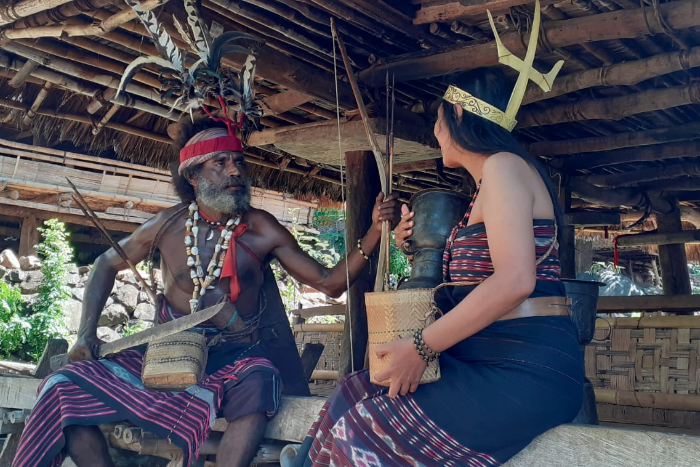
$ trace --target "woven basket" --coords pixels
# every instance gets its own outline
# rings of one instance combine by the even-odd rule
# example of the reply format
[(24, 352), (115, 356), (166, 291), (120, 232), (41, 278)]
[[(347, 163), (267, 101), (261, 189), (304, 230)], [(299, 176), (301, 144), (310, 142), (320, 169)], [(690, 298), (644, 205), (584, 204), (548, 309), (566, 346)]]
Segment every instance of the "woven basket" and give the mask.
[[(370, 379), (372, 383), (384, 386), (390, 386), (391, 380), (377, 381), (375, 375), (383, 371), (390, 363), (390, 358), (386, 356), (380, 359), (376, 355), (376, 350), (379, 345), (399, 339), (412, 338), (415, 331), (426, 327), (435, 321), (438, 310), (434, 303), (434, 297), (435, 289), (423, 288), (383, 292), (367, 293), (365, 297), (368, 325)], [(429, 363), (420, 380), (420, 384), (433, 382), (440, 379), (439, 360)]]
[(149, 343), (143, 360), (142, 375), (142, 380), (145, 387), (150, 390), (163, 391), (181, 391), (199, 382), (204, 375), (207, 359), (207, 353), (206, 339), (204, 335), (189, 331), (184, 331)]

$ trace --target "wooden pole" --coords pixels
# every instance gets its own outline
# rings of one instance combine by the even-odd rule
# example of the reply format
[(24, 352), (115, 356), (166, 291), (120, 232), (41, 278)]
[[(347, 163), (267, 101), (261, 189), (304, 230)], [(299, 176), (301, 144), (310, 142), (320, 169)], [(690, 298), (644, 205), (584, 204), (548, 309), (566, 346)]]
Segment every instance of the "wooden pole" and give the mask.
[(70, 2), (72, 0), (23, 0), (19, 2), (10, 2), (5, 6), (0, 9), (0, 26), (10, 24), (17, 20)]
[[(137, 18), (136, 12), (133, 9), (129, 8), (121, 11), (98, 23), (90, 23), (86, 25), (78, 24), (61, 24), (54, 26), (47, 26), (29, 27), (18, 29), (8, 29), (4, 30), (0, 33), (0, 37), (7, 39), (34, 39), (42, 37), (61, 37), (62, 35), (73, 36), (99, 36), (116, 28), (121, 25)], [(139, 3), (144, 11), (149, 11), (163, 4), (166, 0), (147, 0)]]
[[(346, 152), (347, 196), (346, 232), (347, 250), (352, 249), (365, 234), (372, 223), (371, 214), (376, 196), (380, 190), (380, 180), (378, 171), (371, 152), (364, 151)], [(367, 320), (364, 296), (366, 292), (372, 292), (374, 288), (377, 255), (372, 255), (369, 266), (365, 268), (348, 292), (348, 314), (345, 321), (346, 325), (342, 341), (339, 373), (340, 377), (364, 367), (367, 344)]]
[[(700, 166), (696, 163), (678, 163), (670, 165), (659, 167), (629, 171), (617, 174), (590, 175), (585, 177), (586, 182), (590, 183), (597, 186), (608, 187), (616, 187), (626, 185), (632, 185), (644, 182), (650, 182), (669, 179), (675, 179), (681, 177), (700, 177)], [(674, 186), (676, 182), (671, 182)], [(679, 188), (676, 184), (675, 188)]]
[[(654, 17), (651, 8), (637, 8), (609, 12), (560, 21), (552, 21), (544, 23), (540, 34), (541, 43), (545, 43), (552, 47), (565, 47), (592, 42), (617, 39), (634, 38), (645, 35), (663, 33), (662, 27)], [(497, 65), (498, 57), (495, 41), (484, 44), (467, 46), (427, 56), (418, 57), (406, 56), (402, 59), (367, 69), (359, 74), (359, 80), (368, 85), (377, 87), (382, 85), (387, 71), (396, 75), (397, 81), (409, 81)], [(700, 11), (695, 0), (680, 0), (659, 5), (658, 12), (670, 29), (684, 29), (700, 25)], [(525, 46), (528, 42), (528, 34), (523, 37), (515, 31), (501, 35), (501, 39), (505, 46), (514, 54), (521, 57), (525, 56)]]
[[(642, 191), (636, 188), (626, 188), (602, 189), (588, 183), (580, 179), (576, 178), (571, 181), (572, 193), (578, 198), (582, 199), (594, 204), (618, 208), (621, 206), (638, 207), (645, 207), (646, 199)], [(674, 204), (666, 199), (658, 196), (648, 195), (653, 210), (659, 212), (672, 212), (674, 209)]]
[(72, 2), (66, 3), (57, 7), (42, 11), (13, 22), (13, 29), (41, 26), (45, 26), (51, 24), (68, 20), (82, 14), (88, 14), (113, 3), (113, 0), (82, 0), (78, 2)]
[(682, 230), (682, 231), (670, 233), (648, 233), (625, 235), (619, 236), (617, 240), (618, 245), (622, 247), (648, 245), (667, 245), (693, 243), (700, 243), (700, 230)]
[(610, 98), (584, 100), (573, 103), (546, 106), (540, 109), (524, 109), (518, 115), (518, 128), (524, 128), (568, 122), (599, 119), (612, 120), (616, 121), (632, 115), (686, 105), (700, 103), (700, 83), (693, 83), (689, 85), (660, 89), (653, 89), (637, 93)]
[(700, 66), (700, 46), (665, 54), (661, 54), (644, 59), (625, 62), (594, 69), (589, 69), (559, 77), (554, 83), (551, 91), (545, 93), (538, 87), (530, 87), (524, 96), (523, 105), (552, 98), (565, 94), (593, 87), (612, 86), (633, 86), (643, 81), (674, 72)]
[(23, 120), (23, 124), (28, 127), (37, 111), (47, 96), (49, 91), (53, 85), (47, 81), (37, 95), (33, 103), (30, 108), (27, 112)]
[(585, 168), (589, 169), (604, 166), (623, 164), (632, 162), (655, 161), (685, 157), (694, 157), (700, 154), (700, 140), (695, 140), (691, 141), (687, 141), (641, 147), (639, 148), (629, 148), (603, 152), (581, 154), (573, 157), (553, 161), (552, 166), (568, 170), (572, 170)]
[[(575, 229), (573, 225), (566, 224), (560, 227), (561, 231), (559, 235), (560, 241), (558, 252), (559, 261), (561, 266), (561, 278), (576, 278), (576, 268)], [(570, 186), (564, 185), (561, 189), (559, 202), (564, 212), (568, 212), (571, 208), (571, 196), (572, 194)]]
[(37, 229), (39, 225), (37, 218), (34, 216), (23, 217), (21, 224), (21, 229), (18, 256), (36, 256), (35, 246), (39, 243), (39, 233)]
[[(662, 282), (664, 295), (679, 295), (692, 293), (688, 269), (686, 252), (684, 244), (666, 244), (658, 246)], [(676, 234), (682, 231), (680, 211), (678, 207), (677, 201), (674, 201), (675, 210), (667, 214), (656, 213), (657, 229), (659, 234)]]
[[(108, 122), (104, 126), (108, 128), (160, 142), (169, 144), (173, 141), (167, 136), (149, 132), (136, 127), (117, 123)], [(74, 121), (91, 125), (92, 121), (88, 116), (84, 115), (62, 113), (47, 109), (38, 109), (34, 112), (39, 115), (44, 115), (56, 118)], [(27, 106), (7, 99), (0, 99), (0, 106), (27, 111)]]
[(525, 5), (532, 2), (532, 0), (501, 0), (457, 1), (453, 0), (452, 2), (446, 2), (436, 5), (423, 5), (416, 13), (413, 23), (417, 25), (422, 24), (426, 24), (437, 21), (442, 22), (450, 21), (467, 17), (472, 17), (485, 15), (487, 9), (493, 12), (506, 11), (510, 8), (516, 6)]
[(526, 148), (531, 154), (541, 156), (557, 156), (581, 153), (588, 153), (649, 145), (695, 139), (700, 135), (700, 121), (687, 124), (648, 130), (633, 132), (618, 133), (613, 135), (558, 141), (543, 141), (529, 144)]
[(24, 84), (26, 80), (31, 74), (39, 65), (39, 63), (31, 60), (27, 60), (17, 72), (17, 73), (9, 82), (10, 86), (16, 89), (20, 88)]

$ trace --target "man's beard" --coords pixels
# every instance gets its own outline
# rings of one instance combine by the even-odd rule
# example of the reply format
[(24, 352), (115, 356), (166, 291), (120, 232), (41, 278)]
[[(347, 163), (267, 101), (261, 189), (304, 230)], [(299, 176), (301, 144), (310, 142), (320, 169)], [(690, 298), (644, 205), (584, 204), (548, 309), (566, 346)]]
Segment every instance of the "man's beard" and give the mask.
[[(230, 177), (229, 180), (220, 185), (213, 182), (199, 173), (196, 178), (197, 189), (196, 196), (198, 202), (218, 212), (232, 215), (245, 213), (250, 207), (251, 196), (250, 191), (251, 184), (249, 179), (241, 177)], [(237, 190), (228, 190), (228, 188), (234, 186), (242, 186)]]

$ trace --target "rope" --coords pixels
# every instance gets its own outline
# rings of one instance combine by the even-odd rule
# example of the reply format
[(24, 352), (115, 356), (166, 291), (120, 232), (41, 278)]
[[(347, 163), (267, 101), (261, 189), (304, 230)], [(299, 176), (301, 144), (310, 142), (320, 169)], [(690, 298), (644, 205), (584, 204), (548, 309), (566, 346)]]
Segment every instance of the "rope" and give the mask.
[[(335, 31), (331, 27), (333, 38), (333, 61), (336, 107), (337, 126), (338, 134), (339, 160), (340, 174), (341, 198), (343, 205), (344, 222), (347, 222), (347, 210), (344, 179), (344, 154), (342, 150), (341, 134), (340, 115), (337, 60)], [(348, 257), (349, 257), (348, 248), (348, 244), (347, 227), (344, 230), (344, 239), (346, 251), (345, 265), (346, 279), (346, 299), (347, 317), (346, 322), (348, 322), (350, 343), (350, 367), (352, 373), (355, 370), (353, 332), (353, 324), (350, 294), (351, 296)]]

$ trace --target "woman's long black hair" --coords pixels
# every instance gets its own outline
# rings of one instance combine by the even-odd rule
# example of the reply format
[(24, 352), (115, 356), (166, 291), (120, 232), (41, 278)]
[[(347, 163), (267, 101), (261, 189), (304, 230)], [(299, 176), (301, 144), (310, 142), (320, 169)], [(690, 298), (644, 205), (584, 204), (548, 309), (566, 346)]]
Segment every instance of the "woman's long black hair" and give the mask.
[[(497, 124), (467, 111), (462, 112), (461, 122), (458, 117), (453, 105), (443, 100), (443, 114), (452, 139), (460, 146), (469, 151), (487, 156), (500, 152), (509, 152), (517, 155), (534, 167), (544, 182), (551, 197), (556, 221), (561, 233), (563, 225), (563, 212), (558, 200), (558, 195), (548, 173), (541, 162), (523, 149), (512, 134)], [(482, 68), (445, 77), (445, 85), (453, 85), (504, 111), (507, 107), (514, 85), (499, 69), (493, 69)]]

